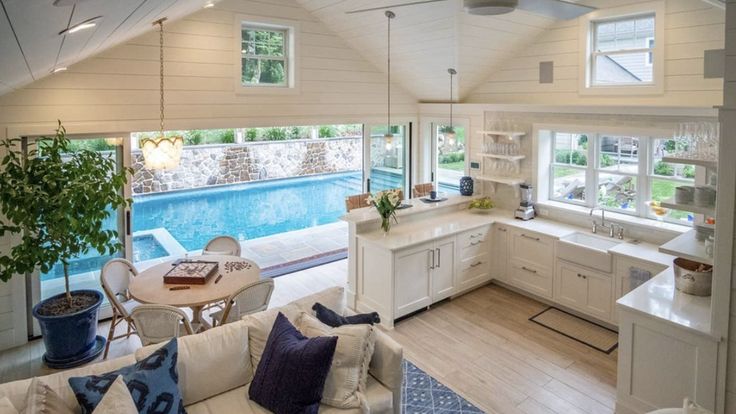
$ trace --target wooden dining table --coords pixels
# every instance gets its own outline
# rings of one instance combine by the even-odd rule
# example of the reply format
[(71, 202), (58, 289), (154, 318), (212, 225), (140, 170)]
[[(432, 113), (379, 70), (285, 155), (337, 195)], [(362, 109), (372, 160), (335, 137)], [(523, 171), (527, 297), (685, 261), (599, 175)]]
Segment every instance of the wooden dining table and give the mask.
[(170, 284), (164, 283), (164, 277), (181, 259), (172, 260), (152, 266), (131, 279), (129, 286), (129, 294), (136, 301), (146, 304), (163, 304), (178, 307), (187, 307), (192, 309), (193, 314), (192, 323), (205, 328), (211, 327), (202, 316), (203, 309), (208, 305), (225, 300), (240, 289), (260, 280), (261, 274), (260, 269), (256, 263), (238, 256), (205, 255), (186, 258), (190, 261), (203, 261), (218, 262), (217, 272), (204, 285), (190, 284)]

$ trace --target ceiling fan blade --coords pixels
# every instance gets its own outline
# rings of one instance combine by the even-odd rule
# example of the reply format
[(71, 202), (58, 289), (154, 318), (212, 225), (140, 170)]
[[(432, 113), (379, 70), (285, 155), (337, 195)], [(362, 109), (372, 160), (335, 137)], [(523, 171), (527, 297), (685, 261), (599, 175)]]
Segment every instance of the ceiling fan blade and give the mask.
[(383, 10), (402, 7), (431, 3), (446, 1), (448, 0), (423, 0), (421, 1), (416, 1), (407, 3), (390, 5), (387, 6), (370, 8), (357, 10), (347, 11), (346, 14), (351, 14), (362, 13), (372, 11)]
[(562, 20), (570, 20), (594, 11), (597, 8), (562, 0), (518, 0), (518, 8), (533, 13), (551, 17)]

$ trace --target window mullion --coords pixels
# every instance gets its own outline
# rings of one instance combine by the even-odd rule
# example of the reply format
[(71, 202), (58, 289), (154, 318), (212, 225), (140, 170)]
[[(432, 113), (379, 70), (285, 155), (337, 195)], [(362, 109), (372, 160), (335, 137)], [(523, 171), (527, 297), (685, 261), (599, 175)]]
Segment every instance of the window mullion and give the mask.
[(598, 151), (598, 141), (599, 139), (598, 134), (588, 134), (588, 163), (586, 173), (586, 196), (587, 204), (590, 208), (597, 206), (597, 196), (598, 182), (596, 170), (597, 169)]

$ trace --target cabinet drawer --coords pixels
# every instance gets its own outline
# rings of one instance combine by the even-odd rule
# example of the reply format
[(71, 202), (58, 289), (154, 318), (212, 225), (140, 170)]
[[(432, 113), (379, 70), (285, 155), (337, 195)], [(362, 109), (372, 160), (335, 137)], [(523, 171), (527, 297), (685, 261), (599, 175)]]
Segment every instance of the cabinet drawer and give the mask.
[(515, 261), (511, 262), (510, 279), (508, 282), (517, 287), (544, 298), (552, 298), (553, 294), (553, 279), (552, 272), (546, 269), (533, 266), (520, 262)]
[(490, 231), (490, 226), (486, 226), (474, 229), (458, 234), (458, 242), (461, 249), (472, 247), (477, 245), (481, 243), (485, 243), (488, 239)]
[(511, 232), (510, 249), (510, 258), (517, 263), (522, 264), (529, 265), (534, 268), (541, 268), (550, 274), (553, 272), (554, 255), (554, 239), (538, 233), (516, 229)]
[(460, 264), (460, 270), (461, 274), (476, 275), (482, 273), (487, 273), (490, 269), (490, 254), (486, 253), (468, 258), (462, 260)]

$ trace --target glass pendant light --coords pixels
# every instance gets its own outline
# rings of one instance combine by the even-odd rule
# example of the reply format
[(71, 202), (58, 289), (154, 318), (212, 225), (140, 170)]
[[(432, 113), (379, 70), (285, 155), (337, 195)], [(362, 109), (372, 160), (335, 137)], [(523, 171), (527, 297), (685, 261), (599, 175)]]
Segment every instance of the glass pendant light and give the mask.
[(394, 136), (392, 132), (391, 113), (391, 20), (396, 17), (395, 13), (389, 10), (384, 13), (388, 20), (388, 36), (387, 59), (388, 85), (387, 111), (388, 117), (387, 130), (384, 136), (386, 150), (391, 150), (393, 146), (393, 142)]
[(457, 72), (455, 69), (449, 67), (448, 72), (450, 75), (450, 123), (449, 127), (445, 129), (444, 134), (445, 139), (447, 139), (450, 146), (455, 146), (456, 134), (453, 124), (453, 79)]
[(159, 26), (160, 38), (160, 133), (158, 137), (154, 138), (145, 138), (140, 141), (140, 145), (144, 160), (145, 168), (155, 170), (168, 170), (177, 168), (180, 163), (184, 142), (181, 136), (166, 137), (164, 134), (164, 46), (163, 23), (167, 18), (163, 18), (153, 23)]

